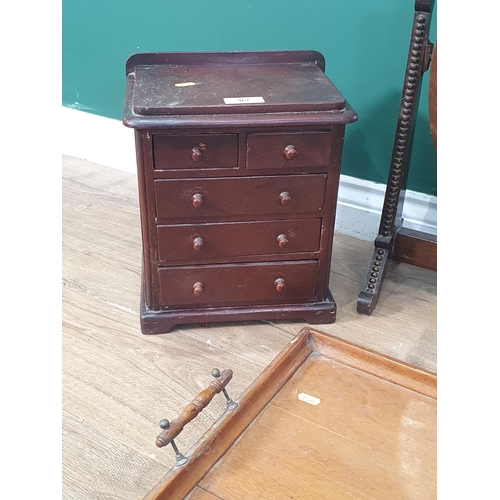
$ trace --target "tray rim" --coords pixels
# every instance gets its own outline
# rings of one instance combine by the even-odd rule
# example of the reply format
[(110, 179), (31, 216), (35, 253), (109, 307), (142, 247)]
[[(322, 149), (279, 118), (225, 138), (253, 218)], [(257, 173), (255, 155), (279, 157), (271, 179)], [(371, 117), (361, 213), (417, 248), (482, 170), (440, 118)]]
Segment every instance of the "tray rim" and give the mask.
[(261, 412), (310, 355), (314, 353), (322, 355), (331, 360), (387, 381), (437, 401), (437, 374), (415, 366), (310, 327), (303, 327), (237, 400), (239, 407), (234, 411), (224, 413), (202, 436), (185, 455), (189, 462), (183, 466), (174, 466), (166, 474), (148, 493), (142, 500), (181, 500), (186, 498)]

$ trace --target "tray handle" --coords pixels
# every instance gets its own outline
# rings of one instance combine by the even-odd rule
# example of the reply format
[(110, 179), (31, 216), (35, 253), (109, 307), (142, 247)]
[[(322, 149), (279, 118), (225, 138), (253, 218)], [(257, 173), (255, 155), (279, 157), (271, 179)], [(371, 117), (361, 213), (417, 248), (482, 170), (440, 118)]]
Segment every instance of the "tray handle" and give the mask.
[(239, 404), (234, 402), (229, 396), (225, 388), (233, 376), (232, 370), (227, 369), (220, 372), (217, 368), (211, 371), (214, 378), (210, 383), (208, 387), (198, 394), (192, 402), (188, 404), (178, 417), (170, 422), (165, 419), (161, 420), (159, 424), (162, 430), (156, 439), (156, 446), (160, 448), (171, 444), (176, 454), (176, 464), (181, 465), (188, 460), (177, 450), (174, 440), (182, 431), (185, 425), (194, 419), (212, 400), (215, 395), (222, 391), (227, 401), (227, 411), (234, 410)]

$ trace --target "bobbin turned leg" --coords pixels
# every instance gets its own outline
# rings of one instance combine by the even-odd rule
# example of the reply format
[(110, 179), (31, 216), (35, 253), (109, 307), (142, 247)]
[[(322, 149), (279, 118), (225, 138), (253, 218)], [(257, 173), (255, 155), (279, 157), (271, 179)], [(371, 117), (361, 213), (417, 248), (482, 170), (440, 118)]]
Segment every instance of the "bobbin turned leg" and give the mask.
[(379, 299), (381, 287), (393, 254), (398, 231), (402, 226), (402, 215), (406, 186), (407, 177), (415, 128), (416, 115), (421, 87), (422, 76), (429, 67), (433, 46), (428, 40), (429, 31), (434, 0), (416, 0), (414, 17), (411, 37), (394, 145), (378, 235), (374, 243), (375, 247), (364, 287), (360, 293), (357, 303), (357, 312), (370, 315), (376, 306)]

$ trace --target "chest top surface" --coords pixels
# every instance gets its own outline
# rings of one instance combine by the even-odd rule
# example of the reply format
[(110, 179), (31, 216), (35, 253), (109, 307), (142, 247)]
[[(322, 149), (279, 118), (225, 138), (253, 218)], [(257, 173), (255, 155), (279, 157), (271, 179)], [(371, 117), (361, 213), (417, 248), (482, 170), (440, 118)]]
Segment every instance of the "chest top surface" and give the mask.
[(324, 73), (324, 58), (320, 53), (313, 51), (263, 52), (162, 53), (145, 53), (132, 55), (127, 62), (127, 93), (124, 117), (125, 125), (135, 128), (167, 127), (190, 123), (194, 126), (209, 124), (213, 126), (252, 122), (257, 124), (270, 123), (274, 119), (277, 123), (304, 119), (314, 123), (348, 123), (354, 121), (357, 117), (340, 92)]

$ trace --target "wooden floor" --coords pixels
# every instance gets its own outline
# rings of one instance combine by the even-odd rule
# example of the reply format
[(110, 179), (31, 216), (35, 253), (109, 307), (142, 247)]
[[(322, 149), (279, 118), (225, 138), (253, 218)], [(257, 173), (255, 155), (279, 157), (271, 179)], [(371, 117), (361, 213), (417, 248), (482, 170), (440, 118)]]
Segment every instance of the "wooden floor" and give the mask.
[[(63, 447), (63, 499), (94, 500), (129, 500), (142, 498), (175, 462), (172, 448), (158, 449), (155, 444), (161, 418), (173, 419), (210, 382), (212, 368), (232, 368), (234, 375), (227, 392), (237, 398), (306, 323), (299, 321), (255, 322), (177, 326), (169, 335), (143, 336), (139, 328), (139, 309), (141, 246), (136, 176), (70, 157), (63, 156)], [(391, 264), (377, 308), (371, 317), (356, 313), (356, 300), (365, 278), (374, 244), (343, 235), (335, 235), (330, 286), (338, 307), (336, 324), (315, 327), (362, 346), (436, 372), (436, 273), (404, 264)], [(220, 395), (175, 439), (180, 451), (187, 451), (225, 410), (225, 399)]]

